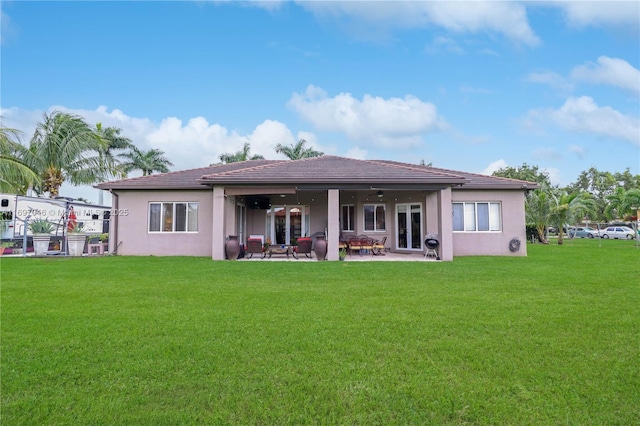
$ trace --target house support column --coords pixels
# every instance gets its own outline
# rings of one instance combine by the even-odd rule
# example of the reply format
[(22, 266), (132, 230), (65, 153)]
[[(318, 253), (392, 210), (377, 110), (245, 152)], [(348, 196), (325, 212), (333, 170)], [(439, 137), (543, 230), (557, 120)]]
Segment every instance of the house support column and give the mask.
[(448, 188), (444, 190), (427, 193), (425, 201), (426, 207), (426, 234), (433, 233), (437, 233), (440, 244), (438, 251), (441, 260), (453, 260), (453, 245), (452, 222), (452, 206), (451, 189)]
[(327, 249), (326, 260), (333, 261), (339, 260), (339, 247), (338, 249), (340, 230), (339, 215), (340, 211), (339, 200), (339, 190), (335, 189), (330, 189), (328, 192), (328, 207), (327, 216), (328, 220), (327, 231)]
[(453, 239), (452, 194), (451, 188), (447, 188), (438, 192), (439, 221), (438, 226), (438, 232), (440, 240), (440, 245), (438, 253), (442, 261), (453, 261)]
[(225, 251), (224, 247), (225, 243), (225, 200), (224, 187), (218, 186), (213, 186), (213, 193), (212, 219), (212, 260), (225, 260)]

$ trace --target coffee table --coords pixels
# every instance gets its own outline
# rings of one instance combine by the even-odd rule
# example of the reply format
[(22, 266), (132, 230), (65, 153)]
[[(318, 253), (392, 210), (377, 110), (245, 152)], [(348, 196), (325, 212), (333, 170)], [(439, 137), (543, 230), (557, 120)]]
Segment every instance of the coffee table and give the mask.
[(274, 255), (286, 255), (287, 259), (288, 259), (290, 255), (297, 259), (297, 256), (294, 250), (294, 247), (290, 245), (271, 245), (267, 251), (268, 258), (270, 258)]

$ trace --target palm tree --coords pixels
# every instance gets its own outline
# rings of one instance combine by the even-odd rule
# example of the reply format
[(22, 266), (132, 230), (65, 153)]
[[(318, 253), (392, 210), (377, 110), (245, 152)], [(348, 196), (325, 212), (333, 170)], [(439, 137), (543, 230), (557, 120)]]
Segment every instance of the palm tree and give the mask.
[(563, 227), (568, 223), (573, 221), (579, 215), (589, 212), (595, 211), (595, 203), (590, 194), (586, 192), (577, 192), (570, 194), (563, 189), (562, 191), (551, 191), (552, 200), (551, 217), (558, 230), (558, 245), (563, 245)]
[(40, 183), (40, 179), (37, 173), (29, 167), (26, 160), (29, 160), (31, 152), (18, 141), (22, 134), (19, 130), (4, 127), (0, 125), (0, 192), (8, 192), (22, 194), (26, 194), (28, 188)]
[(281, 144), (277, 144), (275, 147), (275, 152), (284, 154), (287, 157), (292, 160), (296, 160), (300, 159), (305, 158), (315, 157), (324, 155), (324, 152), (316, 151), (311, 148), (305, 148), (306, 143), (307, 143), (305, 139), (300, 139), (295, 145), (293, 144), (285, 146)]
[(129, 160), (121, 163), (121, 167), (125, 174), (137, 170), (141, 170), (144, 176), (150, 175), (156, 172), (165, 173), (170, 171), (168, 167), (173, 165), (164, 155), (164, 151), (157, 149), (151, 149), (147, 151), (140, 150), (134, 146), (132, 146), (130, 151), (118, 155), (118, 157)]
[(75, 185), (88, 185), (102, 181), (109, 175), (112, 165), (105, 162), (100, 153), (104, 151), (104, 142), (98, 138), (86, 122), (79, 116), (58, 111), (54, 111), (50, 114), (44, 114), (42, 122), (38, 124), (30, 143), (29, 149), (31, 156), (27, 164), (41, 176), (41, 182), (36, 189), (41, 193), (48, 192), (52, 198), (58, 195), (60, 187), (66, 180)]
[(245, 143), (242, 150), (235, 153), (224, 153), (219, 156), (220, 161), (224, 164), (243, 161), (264, 159), (263, 155), (250, 155), (250, 143)]
[(105, 154), (113, 156), (113, 150), (121, 150), (130, 149), (133, 145), (131, 139), (122, 135), (122, 129), (115, 127), (103, 127), (101, 123), (97, 123), (94, 131), (97, 136), (105, 142), (104, 151)]
[(625, 219), (625, 216), (635, 214), (632, 208), (640, 206), (640, 189), (635, 188), (627, 191), (622, 187), (619, 187), (615, 189), (614, 193), (606, 196), (608, 203), (604, 211), (605, 216), (611, 219)]
[(535, 226), (538, 233), (538, 238), (541, 243), (548, 244), (548, 241), (546, 237), (546, 229), (551, 220), (551, 197), (549, 188), (545, 186), (545, 187), (532, 191), (528, 195), (525, 201), (526, 220), (528, 224), (532, 224)]
[(115, 127), (103, 127), (101, 123), (97, 123), (94, 132), (103, 142), (103, 150), (100, 154), (104, 156), (106, 163), (113, 165), (113, 175), (119, 177), (126, 177), (126, 174), (118, 163), (117, 159), (114, 151), (132, 149), (134, 146), (129, 138), (121, 135), (122, 129)]

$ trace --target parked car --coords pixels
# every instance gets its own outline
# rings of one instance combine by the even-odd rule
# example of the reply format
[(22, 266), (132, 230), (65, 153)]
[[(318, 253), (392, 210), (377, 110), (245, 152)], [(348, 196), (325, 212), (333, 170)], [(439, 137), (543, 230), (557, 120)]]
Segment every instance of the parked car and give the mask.
[(589, 238), (600, 237), (601, 234), (600, 234), (598, 230), (588, 227), (577, 227), (575, 228), (570, 230), (568, 235), (572, 238), (578, 237), (581, 238)]
[(621, 239), (625, 238), (627, 239), (631, 239), (635, 238), (635, 234), (632, 228), (624, 226), (612, 226), (600, 231), (601, 236), (606, 239), (610, 238)]

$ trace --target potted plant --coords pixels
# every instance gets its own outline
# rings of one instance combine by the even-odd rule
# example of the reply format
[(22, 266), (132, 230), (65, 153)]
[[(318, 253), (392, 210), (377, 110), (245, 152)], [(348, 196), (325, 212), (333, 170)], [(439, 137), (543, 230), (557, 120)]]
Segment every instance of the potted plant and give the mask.
[(48, 251), (51, 234), (54, 228), (52, 224), (45, 219), (37, 219), (28, 224), (33, 236), (34, 255), (39, 255), (43, 254)]
[(74, 223), (72, 227), (70, 227), (67, 236), (68, 255), (73, 256), (82, 256), (84, 250), (86, 239), (86, 235), (83, 229), (83, 223)]
[(340, 247), (339, 254), (339, 259), (340, 261), (344, 261), (346, 257), (347, 253), (347, 251), (345, 247), (341, 248)]
[(13, 242), (2, 242), (0, 245), (0, 255), (3, 255), (6, 249), (9, 248), (13, 248), (14, 244)]

